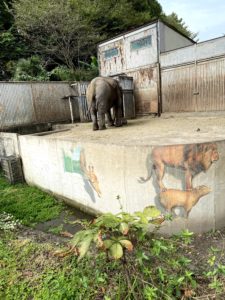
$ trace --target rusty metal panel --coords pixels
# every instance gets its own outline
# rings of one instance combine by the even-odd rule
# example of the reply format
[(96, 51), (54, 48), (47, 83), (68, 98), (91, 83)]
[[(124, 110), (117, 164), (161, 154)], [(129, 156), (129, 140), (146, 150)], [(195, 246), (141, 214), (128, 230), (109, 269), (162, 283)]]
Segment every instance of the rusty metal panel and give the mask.
[(31, 123), (35, 120), (35, 116), (34, 109), (32, 101), (32, 93), (30, 84), (22, 83), (13, 83), (1, 82), (0, 85), (0, 128), (19, 125)]
[[(44, 123), (70, 120), (70, 111), (68, 101), (61, 98), (67, 95), (75, 95), (75, 91), (71, 88), (69, 83), (61, 82), (0, 82), (0, 128), (20, 126)], [(75, 119), (79, 118), (78, 112), (75, 111)]]
[(87, 122), (91, 121), (91, 115), (89, 111), (88, 106), (86, 95), (87, 88), (90, 82), (86, 81), (79, 81), (81, 82), (77, 82), (78, 98), (79, 115), (81, 123), (82, 122)]
[(210, 111), (225, 110), (225, 58), (220, 58), (199, 63), (168, 69), (162, 70), (162, 98), (163, 112), (182, 112), (201, 111), (205, 112)]
[[(124, 45), (123, 38), (118, 39), (120, 40), (113, 41), (100, 45), (98, 49), (99, 64), (100, 74), (102, 76), (108, 76), (117, 74), (125, 72), (125, 64)], [(104, 53), (112, 49), (118, 49), (118, 55), (112, 56), (107, 58)]]
[(157, 67), (148, 67), (148, 68), (136, 70), (136, 71), (129, 72), (127, 73), (128, 75), (133, 77), (134, 83), (134, 94), (135, 102), (136, 108), (135, 106), (136, 114), (138, 115), (142, 115), (152, 113), (157, 113), (158, 111), (158, 71)]
[(70, 120), (70, 113), (68, 101), (62, 99), (65, 95), (69, 95), (73, 92), (69, 84), (61, 83), (44, 83), (38, 82), (40, 83), (32, 83), (31, 85), (32, 91), (33, 103), (35, 111), (36, 121), (38, 123), (52, 122), (59, 121)]

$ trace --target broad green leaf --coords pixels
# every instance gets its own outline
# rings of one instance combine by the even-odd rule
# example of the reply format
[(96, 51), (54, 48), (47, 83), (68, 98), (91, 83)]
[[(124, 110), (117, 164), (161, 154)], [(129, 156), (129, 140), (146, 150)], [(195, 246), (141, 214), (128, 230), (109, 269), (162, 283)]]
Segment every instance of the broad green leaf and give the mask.
[(139, 218), (140, 222), (144, 224), (148, 224), (148, 218), (143, 214), (145, 213), (140, 212), (136, 212), (135, 215)]
[(132, 216), (132, 215), (128, 213), (122, 212), (123, 213), (118, 213), (117, 215), (120, 219), (122, 222), (128, 223), (134, 221), (134, 216)]
[(114, 242), (113, 240), (109, 239), (108, 240), (104, 240), (103, 243), (105, 248), (108, 249), (111, 247)]
[(127, 234), (129, 230), (129, 225), (127, 223), (123, 222), (120, 224), (119, 231), (120, 229), (121, 233), (123, 233), (124, 235), (128, 235)]
[(95, 225), (99, 226), (103, 226), (107, 228), (113, 228), (117, 227), (120, 223), (120, 219), (116, 216), (110, 213), (106, 213), (108, 214), (104, 214), (96, 219), (95, 224)]
[(91, 235), (88, 236), (83, 240), (82, 241), (80, 244), (79, 249), (78, 247), (79, 255), (79, 260), (84, 257), (87, 252), (88, 251), (92, 240), (93, 240), (93, 236)]
[(111, 255), (114, 259), (120, 259), (123, 255), (123, 249), (120, 243), (119, 242), (117, 243), (112, 244), (112, 245), (109, 250)]
[(121, 245), (127, 249), (128, 251), (132, 251), (133, 249), (133, 244), (128, 240), (121, 240), (119, 241)]
[(161, 212), (154, 206), (148, 206), (147, 208), (146, 206), (144, 210), (143, 213), (147, 218), (158, 218), (161, 214)]

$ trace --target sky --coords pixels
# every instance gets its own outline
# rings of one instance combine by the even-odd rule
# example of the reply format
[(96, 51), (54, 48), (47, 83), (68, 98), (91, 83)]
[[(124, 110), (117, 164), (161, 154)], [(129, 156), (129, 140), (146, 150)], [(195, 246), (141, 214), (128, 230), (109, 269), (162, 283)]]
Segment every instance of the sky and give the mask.
[(177, 13), (178, 17), (183, 19), (185, 23), (192, 32), (198, 32), (197, 38), (202, 41), (214, 38), (225, 35), (225, 0), (157, 0), (162, 6), (163, 10), (167, 15), (173, 12)]

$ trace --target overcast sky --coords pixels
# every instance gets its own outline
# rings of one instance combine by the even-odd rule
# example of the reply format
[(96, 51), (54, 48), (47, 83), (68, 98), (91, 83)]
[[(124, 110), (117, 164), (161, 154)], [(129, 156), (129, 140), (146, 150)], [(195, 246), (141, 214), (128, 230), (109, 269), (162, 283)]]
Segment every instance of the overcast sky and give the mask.
[(158, 0), (162, 6), (165, 13), (169, 14), (173, 12), (177, 13), (179, 17), (183, 19), (188, 26), (191, 31), (200, 33), (198, 35), (199, 42), (201, 41), (225, 35), (225, 0), (164, 0)]

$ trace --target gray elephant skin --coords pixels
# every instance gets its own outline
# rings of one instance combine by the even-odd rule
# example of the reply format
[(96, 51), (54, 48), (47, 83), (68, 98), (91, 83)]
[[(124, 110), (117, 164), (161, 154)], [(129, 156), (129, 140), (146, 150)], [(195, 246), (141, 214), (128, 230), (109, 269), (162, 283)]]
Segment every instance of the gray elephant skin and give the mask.
[[(93, 124), (93, 130), (101, 130), (106, 129), (105, 122), (105, 114), (107, 119), (107, 126), (121, 126), (127, 122), (122, 118), (122, 91), (117, 80), (109, 77), (95, 77), (90, 83), (87, 89), (87, 93), (86, 93), (89, 110), (90, 111)], [(111, 115), (111, 107), (114, 111), (115, 120), (114, 121)], [(98, 114), (98, 120), (97, 117), (97, 112)]]

